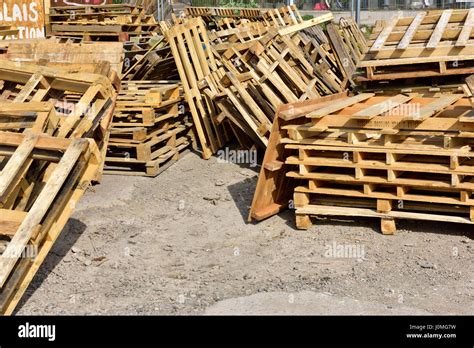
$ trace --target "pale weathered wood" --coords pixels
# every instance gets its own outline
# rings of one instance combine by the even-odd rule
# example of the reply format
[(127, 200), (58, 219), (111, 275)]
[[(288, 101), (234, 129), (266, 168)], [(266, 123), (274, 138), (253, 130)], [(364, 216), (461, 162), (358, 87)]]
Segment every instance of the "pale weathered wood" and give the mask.
[(426, 12), (421, 12), (416, 15), (412, 22), (397, 46), (397, 49), (405, 49), (409, 45), (419, 26), (423, 20), (426, 15)]
[(474, 23), (474, 9), (469, 9), (469, 11), (460, 34), (455, 44), (455, 46), (459, 47), (460, 46), (465, 46), (470, 38)]
[(449, 21), (450, 17), (452, 13), (452, 10), (447, 10), (442, 12), (442, 14), (433, 32), (431, 37), (426, 46), (428, 48), (435, 48), (438, 44), (440, 41), (444, 31)]
[(3, 287), (9, 275), (19, 258), (26, 245), (31, 238), (33, 232), (36, 227), (41, 221), (51, 205), (66, 179), (79, 157), (85, 150), (89, 143), (86, 139), (77, 139), (72, 141), (58, 165), (54, 170), (29, 211), (27, 216), (23, 221), (9, 244), (4, 252), (0, 257), (0, 287)]

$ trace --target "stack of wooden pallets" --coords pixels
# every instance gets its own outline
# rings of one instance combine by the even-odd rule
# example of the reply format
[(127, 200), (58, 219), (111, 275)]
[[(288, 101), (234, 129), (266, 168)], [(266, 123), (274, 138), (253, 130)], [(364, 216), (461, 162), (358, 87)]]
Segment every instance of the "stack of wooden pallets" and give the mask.
[(367, 53), (358, 66), (366, 71), (359, 77), (359, 81), (386, 80), (469, 74), (474, 73), (474, 48), (472, 28), (474, 24), (474, 9), (468, 10), (453, 10), (420, 12), (414, 17), (395, 17), (383, 26), (377, 27), (368, 43), (368, 49)]
[(260, 220), (278, 212), (289, 204), (296, 208), (296, 224), (298, 228), (308, 228), (311, 224), (310, 216), (363, 216), (380, 218), (382, 232), (389, 234), (395, 232), (395, 219), (415, 219), (464, 223), (474, 223), (474, 201), (471, 196), (474, 191), (473, 133), (474, 112), (469, 99), (460, 94), (422, 96), (418, 94), (379, 96), (368, 93), (350, 97), (343, 95), (327, 97), (307, 103), (298, 103), (286, 105), (280, 109), (274, 124), (271, 140), (266, 153), (251, 211), (251, 219)]
[(144, 7), (127, 4), (111, 4), (107, 5), (70, 6), (56, 7), (51, 7), (48, 19), (49, 21), (48, 35), (64, 37), (79, 38), (85, 41), (127, 41), (134, 38), (143, 40), (155, 35), (159, 30), (159, 25), (152, 14), (147, 14)]
[(263, 20), (263, 15), (261, 9), (253, 8), (228, 8), (208, 7), (204, 7), (187, 6), (185, 9), (185, 17), (201, 17), (207, 22), (211, 22), (216, 20), (219, 18), (226, 18), (243, 19), (241, 18), (256, 20)]
[(150, 81), (128, 81), (122, 83), (122, 89), (117, 100), (108, 147), (105, 174), (137, 175), (156, 176), (180, 158), (191, 145), (193, 139), (191, 125), (182, 98), (179, 84), (157, 84)]

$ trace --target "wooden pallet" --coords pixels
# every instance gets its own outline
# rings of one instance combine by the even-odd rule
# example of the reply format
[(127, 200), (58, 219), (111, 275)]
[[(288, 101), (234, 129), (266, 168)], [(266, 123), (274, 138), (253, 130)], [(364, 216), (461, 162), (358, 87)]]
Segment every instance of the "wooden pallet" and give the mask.
[(124, 68), (123, 73), (122, 80), (134, 81), (139, 80), (177, 80), (179, 77), (174, 59), (171, 53), (171, 49), (164, 38), (160, 36), (155, 38), (149, 39), (144, 42), (129, 42), (124, 44), (125, 50)]
[(217, 71), (217, 64), (214, 56), (212, 52), (205, 25), (200, 17), (187, 20), (184, 24), (174, 26), (164, 33), (170, 45), (178, 70), (182, 82), (186, 100), (192, 114), (194, 125), (199, 143), (202, 149), (202, 156), (207, 159), (225, 144), (225, 138), (223, 132), (215, 121), (216, 111), (212, 102), (206, 93), (211, 88), (199, 85), (199, 81), (210, 75), (211, 71)]
[(123, 44), (114, 42), (87, 43), (73, 42), (60, 42), (56, 39), (37, 39), (33, 40), (28, 40), (16, 41), (9, 44), (5, 58), (18, 64), (27, 63), (59, 68), (63, 71), (93, 73), (105, 75), (118, 87), (118, 83), (121, 76), (124, 60), (124, 51)]
[(244, 18), (258, 20), (262, 19), (262, 9), (244, 8), (228, 8), (208, 7), (204, 7), (186, 6), (184, 10), (186, 17), (203, 17), (207, 21), (212, 21), (216, 19), (216, 17), (235, 18)]
[(367, 50), (367, 45), (365, 37), (357, 25), (352, 18), (346, 18), (342, 17), (339, 22), (339, 26), (333, 23), (329, 23), (326, 27), (327, 33), (332, 49), (336, 52), (335, 57), (337, 61), (339, 69), (344, 72), (344, 77), (354, 85), (353, 76), (357, 70), (357, 66)]
[[(59, 69), (30, 64), (18, 64), (4, 60), (0, 67), (0, 79), (4, 82), (0, 91), (0, 104), (3, 105), (4, 115), (2, 129), (17, 132), (22, 132), (31, 128), (44, 131), (51, 135), (61, 138), (91, 138), (95, 140), (102, 154), (102, 167), (105, 159), (106, 144), (116, 98), (116, 92), (109, 79), (102, 75), (86, 73), (73, 73), (65, 72)], [(35, 112), (36, 120), (17, 124), (27, 112)], [(101, 169), (96, 174), (96, 180), (99, 181), (101, 176)], [(17, 110), (6, 115), (12, 109)]]
[(16, 133), (0, 132), (0, 158), (2, 170), (0, 174), (0, 198), (2, 210), (0, 217), (0, 243), (1, 247), (0, 258), (0, 313), (5, 315), (12, 313), (73, 211), (76, 205), (98, 170), (100, 154), (94, 141), (85, 139), (61, 139), (33, 133), (20, 134)]
[(124, 156), (120, 158), (114, 157), (107, 157), (105, 173), (112, 175), (131, 175), (155, 177), (163, 172), (187, 153), (189, 152), (189, 149), (193, 139), (188, 135), (177, 139), (173, 139), (174, 144), (161, 147), (161, 150), (154, 160), (146, 161), (139, 160), (127, 157), (128, 151), (123, 151)]
[(177, 160), (185, 150), (189, 148), (193, 141), (193, 136), (191, 127), (185, 107), (182, 103), (181, 88), (179, 84), (158, 84), (151, 81), (123, 81), (122, 88), (117, 100), (108, 147), (105, 172), (110, 174), (137, 175), (155, 176), (162, 172), (167, 165)]
[(469, 10), (449, 10), (434, 12), (420, 12), (414, 17), (401, 18), (396, 16), (384, 26), (377, 29), (372, 35), (367, 53), (358, 66), (365, 69), (365, 75), (360, 77), (360, 80), (376, 80), (436, 76), (472, 74), (474, 70), (474, 43), (471, 31), (474, 24), (474, 9)]
[[(351, 97), (341, 95), (335, 99), (312, 100), (305, 103), (291, 104), (281, 108), (273, 126), (271, 140), (265, 157), (251, 209), (250, 219), (261, 220), (276, 213), (285, 207), (291, 199), (289, 193), (294, 192), (298, 228), (310, 227), (310, 215), (335, 215), (335, 211), (345, 215), (355, 211), (352, 199), (360, 200), (360, 206), (366, 210), (356, 211), (354, 216), (374, 216), (382, 218), (382, 229), (384, 233), (394, 233), (394, 218), (410, 218), (440, 221), (446, 216), (455, 215), (443, 221), (464, 222), (472, 223), (474, 216), (472, 195), (474, 188), (474, 164), (472, 160), (474, 141), (474, 122), (470, 100), (461, 94), (426, 96), (411, 95), (377, 96), (367, 93)], [(441, 216), (431, 216), (427, 213), (419, 214), (423, 206)]]
[(127, 4), (111, 4), (98, 6), (90, 5), (77, 7), (73, 6), (51, 7), (48, 17), (48, 35), (75, 37), (81, 38), (84, 41), (127, 41), (138, 36), (139, 38), (156, 36), (160, 28), (153, 15), (147, 14), (145, 10), (139, 6), (134, 6)]

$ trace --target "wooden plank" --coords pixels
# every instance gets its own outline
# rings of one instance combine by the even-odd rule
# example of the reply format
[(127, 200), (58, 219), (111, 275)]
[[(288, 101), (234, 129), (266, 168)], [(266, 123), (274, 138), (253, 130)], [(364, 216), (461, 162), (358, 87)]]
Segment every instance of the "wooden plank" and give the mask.
[(459, 100), (464, 97), (461, 93), (457, 95), (453, 95), (443, 96), (436, 100), (428, 104), (424, 105), (420, 108), (419, 114), (417, 118), (424, 119), (431, 116), (440, 111)]
[(399, 17), (394, 17), (387, 26), (383, 28), (382, 32), (380, 33), (378, 37), (368, 51), (372, 52), (376, 52), (382, 49), (386, 41), (393, 29), (396, 25), (399, 19)]
[(0, 174), (0, 203), (4, 199), (9, 190), (10, 186), (17, 178), (18, 171), (22, 168), (27, 161), (38, 140), (38, 136), (34, 134), (29, 134), (13, 154), (8, 161), (6, 165), (2, 170)]
[(421, 12), (416, 15), (416, 16), (412, 22), (397, 46), (397, 49), (404, 49), (409, 45), (419, 26), (423, 20), (426, 15), (426, 12)]
[(398, 96), (391, 97), (377, 104), (368, 107), (364, 109), (359, 111), (351, 116), (353, 118), (359, 118), (370, 119), (374, 117), (382, 114), (389, 111), (394, 108), (398, 107), (398, 106), (407, 102), (415, 96), (396, 95)]
[(292, 34), (298, 31), (315, 26), (316, 25), (330, 21), (334, 19), (334, 17), (332, 13), (328, 13), (306, 21), (304, 21), (301, 23), (295, 24), (290, 26), (286, 26), (278, 31), (279, 35), (287, 35)]
[(379, 213), (374, 210), (365, 208), (341, 207), (333, 206), (309, 205), (298, 209), (297, 208), (296, 213), (299, 214), (339, 216), (348, 216), (352, 217), (357, 216), (384, 218), (394, 218), (407, 219), (422, 220), (459, 223), (474, 224), (467, 218), (455, 216), (442, 215), (399, 211), (391, 211), (387, 213)]
[(356, 104), (363, 101), (376, 95), (373, 93), (364, 93), (338, 101), (336, 101), (332, 104), (309, 113), (305, 116), (308, 118), (320, 118), (330, 114), (334, 113), (352, 105)]
[(447, 10), (442, 12), (442, 14), (435, 28), (431, 37), (426, 46), (428, 48), (436, 48), (436, 47), (440, 41), (444, 31), (449, 21), (450, 17), (452, 13), (452, 10)]
[(469, 9), (469, 10), (468, 14), (458, 38), (455, 44), (456, 47), (465, 46), (470, 38), (472, 30), (474, 23), (474, 9)]

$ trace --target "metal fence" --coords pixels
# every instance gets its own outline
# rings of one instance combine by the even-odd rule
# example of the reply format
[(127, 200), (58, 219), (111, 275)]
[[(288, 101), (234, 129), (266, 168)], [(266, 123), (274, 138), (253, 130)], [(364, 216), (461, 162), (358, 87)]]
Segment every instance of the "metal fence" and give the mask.
[[(468, 2), (456, 0), (361, 0), (361, 10), (369, 11), (380, 10), (426, 10), (435, 9), (458, 8), (462, 9), (474, 7), (474, 2)], [(190, 5), (194, 6), (217, 7), (249, 7), (272, 8), (277, 8), (289, 4), (290, 0), (282, 1), (237, 0), (191, 0)], [(295, 0), (294, 3), (300, 10), (315, 11), (321, 10), (342, 11), (350, 11), (351, 7), (351, 0), (305, 0), (301, 1)]]

